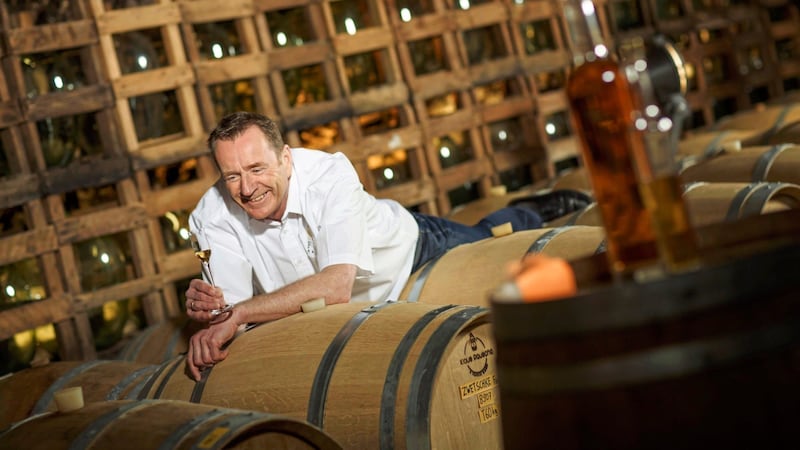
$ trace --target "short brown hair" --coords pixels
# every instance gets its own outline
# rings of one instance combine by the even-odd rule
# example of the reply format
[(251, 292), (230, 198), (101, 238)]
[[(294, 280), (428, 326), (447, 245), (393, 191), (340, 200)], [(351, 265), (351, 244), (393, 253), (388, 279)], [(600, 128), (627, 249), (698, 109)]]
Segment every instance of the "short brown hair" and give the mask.
[(207, 140), (207, 144), (213, 156), (217, 142), (222, 141), (231, 141), (242, 135), (245, 131), (254, 126), (258, 127), (262, 132), (279, 157), (284, 147), (283, 138), (278, 126), (274, 121), (263, 115), (258, 113), (240, 111), (228, 114), (222, 118), (217, 126), (210, 134)]

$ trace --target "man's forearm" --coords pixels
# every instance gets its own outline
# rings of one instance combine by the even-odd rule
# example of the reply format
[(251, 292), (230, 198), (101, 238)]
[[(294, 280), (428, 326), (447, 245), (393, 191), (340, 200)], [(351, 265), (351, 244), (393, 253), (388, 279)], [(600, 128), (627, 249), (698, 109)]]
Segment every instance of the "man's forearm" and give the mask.
[(344, 303), (349, 301), (355, 277), (356, 266), (341, 264), (327, 267), (319, 273), (297, 281), (271, 293), (259, 295), (245, 301), (236, 304), (233, 310), (231, 319), (239, 324), (267, 322), (285, 317), (301, 311), (301, 305), (307, 301), (320, 297), (325, 298), (326, 304)]

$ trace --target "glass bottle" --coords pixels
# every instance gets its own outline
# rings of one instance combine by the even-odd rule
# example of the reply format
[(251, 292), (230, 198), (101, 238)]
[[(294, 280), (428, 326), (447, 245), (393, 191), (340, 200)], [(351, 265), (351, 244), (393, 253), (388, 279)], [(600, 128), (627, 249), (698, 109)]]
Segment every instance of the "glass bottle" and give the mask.
[(651, 220), (638, 187), (634, 154), (645, 154), (644, 133), (634, 127), (634, 119), (640, 107), (620, 64), (613, 59), (602, 35), (594, 4), (589, 0), (563, 0), (563, 10), (573, 47), (574, 68), (569, 75), (566, 91), (581, 144), (584, 163), (587, 167), (594, 193), (607, 235), (607, 254), (612, 272), (619, 274), (631, 274), (637, 269), (657, 262), (658, 254)]
[(662, 270), (675, 271), (693, 266), (697, 259), (697, 250), (675, 163), (675, 148), (677, 144), (677, 124), (670, 120), (667, 109), (679, 109), (679, 102), (672, 102), (677, 96), (660, 95), (648, 72), (646, 48), (642, 40), (623, 48), (621, 62), (613, 58), (603, 39), (593, 3), (589, 0), (566, 0), (564, 11), (573, 41), (576, 67), (570, 75), (567, 86), (567, 93), (582, 143), (584, 160), (588, 169), (607, 235), (607, 253), (612, 270), (619, 274), (631, 274), (644, 267), (655, 267), (660, 260)]

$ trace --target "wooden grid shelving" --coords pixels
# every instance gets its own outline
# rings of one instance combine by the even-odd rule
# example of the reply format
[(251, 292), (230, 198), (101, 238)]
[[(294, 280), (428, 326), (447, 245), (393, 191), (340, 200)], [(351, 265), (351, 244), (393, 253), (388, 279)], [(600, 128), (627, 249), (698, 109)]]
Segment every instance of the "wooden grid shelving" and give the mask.
[[(564, 88), (573, 61), (558, 0), (512, 0), (459, 2), (454, 0), (235, 0), (221, 4), (211, 0), (151, 0), (133, 1), (79, 0), (62, 10), (27, 10), (0, 5), (0, 207), (4, 222), (0, 231), (0, 278), (16, 264), (34, 262), (44, 299), (0, 309), (0, 344), (8, 343), (16, 334), (53, 325), (61, 359), (97, 358), (98, 313), (117, 304), (134, 305), (128, 315), (138, 327), (181, 315), (185, 284), (200, 271), (186, 241), (187, 215), (218, 174), (205, 146), (206, 136), (223, 114), (235, 110), (259, 111), (273, 117), (283, 129), (288, 144), (344, 153), (352, 162), (368, 193), (394, 199), (416, 211), (445, 215), (463, 203), (490, 196), (494, 186), (502, 184), (513, 190), (537, 185), (582, 162)], [(687, 63), (691, 82), (687, 98), (694, 117), (689, 128), (706, 129), (728, 114), (783, 100), (800, 91), (800, 16), (796, 2), (784, 0), (597, 0), (598, 8), (609, 43), (661, 33), (673, 41)], [(91, 271), (79, 256), (96, 243), (115, 241), (124, 274), (112, 282), (90, 286)]]

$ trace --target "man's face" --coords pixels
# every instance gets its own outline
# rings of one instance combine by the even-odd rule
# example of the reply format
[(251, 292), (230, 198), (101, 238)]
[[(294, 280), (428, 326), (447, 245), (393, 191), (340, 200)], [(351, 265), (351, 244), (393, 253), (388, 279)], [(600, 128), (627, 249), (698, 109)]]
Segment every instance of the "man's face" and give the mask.
[(285, 146), (279, 158), (270, 146), (260, 129), (254, 126), (248, 129), (233, 141), (217, 141), (216, 146), (215, 157), (221, 171), (221, 175), (232, 198), (254, 219), (265, 219), (280, 220), (286, 208), (289, 180), (291, 173), (291, 153), (288, 146)]

